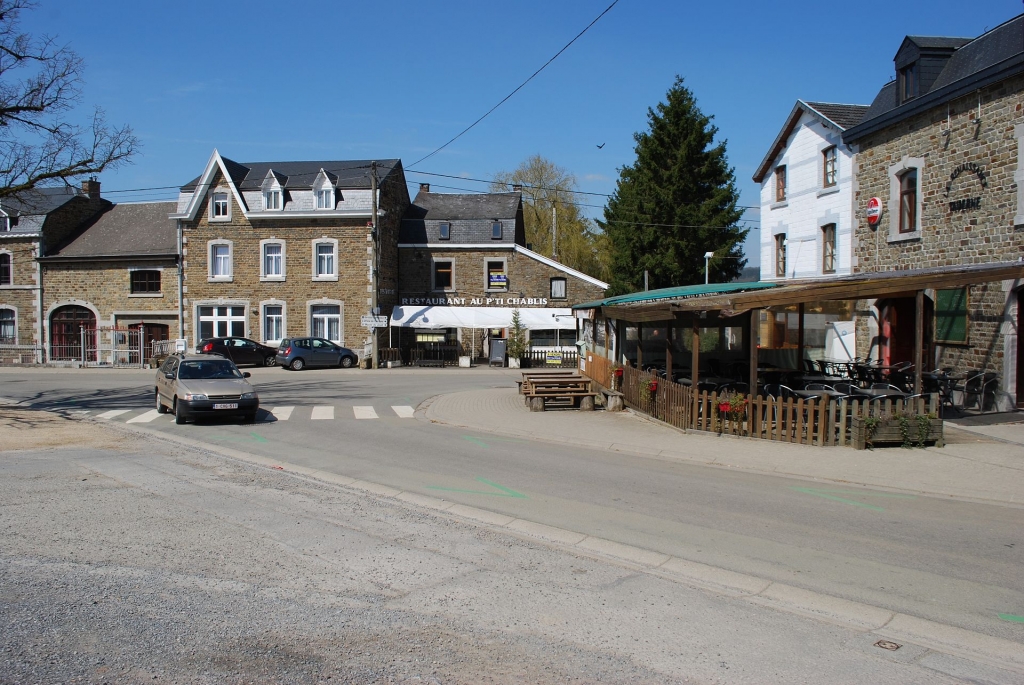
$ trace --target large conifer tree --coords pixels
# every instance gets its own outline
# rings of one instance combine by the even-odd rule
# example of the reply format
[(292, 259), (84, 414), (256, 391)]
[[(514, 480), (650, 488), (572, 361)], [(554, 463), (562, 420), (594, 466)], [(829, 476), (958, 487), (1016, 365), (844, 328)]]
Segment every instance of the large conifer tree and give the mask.
[(737, 208), (738, 195), (733, 170), (728, 166), (725, 142), (713, 142), (718, 130), (700, 110), (693, 95), (683, 84), (683, 79), (677, 76), (664, 101), (648, 111), (649, 131), (635, 134), (637, 162), (621, 169), (617, 186), (604, 211), (604, 221), (598, 221), (610, 243), (611, 295), (643, 290), (645, 269), (649, 274), (649, 285), (652, 289), (704, 282), (704, 254), (710, 250), (716, 253), (710, 264), (711, 282), (726, 282), (738, 275), (746, 262), (742, 257), (742, 244), (748, 231), (736, 225), (743, 212)]

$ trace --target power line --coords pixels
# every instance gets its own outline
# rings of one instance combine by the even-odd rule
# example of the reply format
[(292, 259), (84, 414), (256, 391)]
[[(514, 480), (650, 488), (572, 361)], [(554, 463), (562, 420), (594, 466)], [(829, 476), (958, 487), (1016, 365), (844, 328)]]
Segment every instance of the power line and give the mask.
[(435, 150), (411, 165), (409, 169), (424, 161), (443, 149), (473, 128), (513, 96), (557, 58), (617, 4), (618, 0), (613, 0), (613, 2), (589, 24), (560, 50), (520, 85), (469, 126)]

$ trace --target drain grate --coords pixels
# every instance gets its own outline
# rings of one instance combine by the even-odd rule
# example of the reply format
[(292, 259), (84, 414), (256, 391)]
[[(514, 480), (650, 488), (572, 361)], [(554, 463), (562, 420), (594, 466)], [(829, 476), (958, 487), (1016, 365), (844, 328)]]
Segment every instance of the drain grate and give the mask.
[(902, 645), (891, 641), (885, 640), (880, 640), (873, 644), (874, 646), (891, 651), (898, 650)]

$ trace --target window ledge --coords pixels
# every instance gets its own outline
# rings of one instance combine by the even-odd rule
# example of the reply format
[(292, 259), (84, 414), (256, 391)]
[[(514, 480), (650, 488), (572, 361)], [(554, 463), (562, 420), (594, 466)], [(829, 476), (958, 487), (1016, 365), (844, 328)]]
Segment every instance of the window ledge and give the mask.
[(161, 292), (159, 293), (131, 293), (127, 296), (130, 298), (161, 298), (165, 295)]
[(887, 238), (887, 242), (891, 244), (896, 243), (913, 241), (921, 239), (922, 235), (921, 230), (909, 233), (904, 233), (890, 234)]
[(209, 223), (224, 223), (232, 221), (230, 216), (229, 216), (227, 217), (209, 217), (208, 220)]
[(769, 209), (772, 210), (788, 207), (788, 200), (784, 200), (779, 202), (773, 203), (769, 206)]
[(483, 292), (490, 293), (502, 294), (506, 294), (510, 291), (507, 289), (485, 289), (485, 291)]
[(1024, 215), (1018, 215), (1014, 217), (1014, 224), (1015, 228), (1019, 229), (1024, 228)]
[(285, 282), (287, 277), (282, 276), (261, 276), (260, 279), (261, 282)]
[(208, 282), (222, 282), (226, 283), (229, 282), (233, 282), (233, 276), (215, 276), (217, 277), (210, 276), (208, 278)]
[(333, 276), (313, 276), (311, 280), (315, 282), (336, 282), (340, 279), (335, 275)]
[(820, 198), (824, 196), (833, 194), (837, 193), (841, 190), (838, 185), (827, 187), (818, 191), (816, 196)]

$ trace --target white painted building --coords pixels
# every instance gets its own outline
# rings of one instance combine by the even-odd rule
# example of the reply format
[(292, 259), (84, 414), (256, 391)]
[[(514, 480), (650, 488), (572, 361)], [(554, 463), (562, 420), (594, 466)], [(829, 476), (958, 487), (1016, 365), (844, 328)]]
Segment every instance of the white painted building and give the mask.
[(761, 187), (760, 199), (761, 239), (760, 249), (761, 280), (768, 281), (847, 275), (851, 274), (853, 220), (854, 152), (840, 140), (843, 130), (859, 123), (868, 106), (809, 102), (798, 100), (753, 178)]

